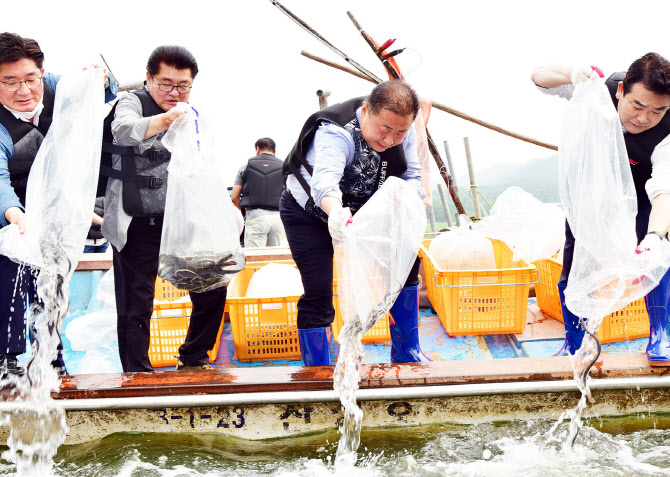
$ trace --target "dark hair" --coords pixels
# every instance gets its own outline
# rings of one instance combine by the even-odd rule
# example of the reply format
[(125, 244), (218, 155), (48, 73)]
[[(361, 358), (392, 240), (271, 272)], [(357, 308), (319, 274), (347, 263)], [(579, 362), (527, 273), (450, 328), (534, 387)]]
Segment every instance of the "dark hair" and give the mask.
[(670, 62), (660, 55), (656, 53), (650, 52), (633, 62), (630, 66), (623, 81), (623, 91), (624, 95), (629, 93), (635, 83), (641, 83), (645, 88), (658, 95), (670, 95)]
[(25, 38), (13, 33), (5, 32), (0, 34), (0, 64), (11, 63), (26, 58), (33, 60), (39, 69), (43, 69), (44, 55), (37, 42), (33, 39)]
[(411, 116), (415, 119), (420, 107), (420, 102), (418, 96), (412, 87), (403, 81), (399, 80), (391, 80), (380, 83), (374, 88), (365, 101), (373, 114), (379, 114), (384, 108), (402, 117)]
[(272, 151), (273, 155), (274, 154), (276, 149), (276, 145), (275, 141), (270, 138), (265, 137), (267, 138), (262, 138), (256, 141), (255, 146), (255, 147), (260, 149), (262, 151), (267, 150)]
[(147, 70), (151, 76), (158, 74), (161, 63), (179, 70), (190, 69), (193, 78), (195, 78), (198, 72), (198, 67), (194, 56), (185, 48), (181, 46), (169, 45), (164, 45), (156, 48), (151, 54), (147, 63)]

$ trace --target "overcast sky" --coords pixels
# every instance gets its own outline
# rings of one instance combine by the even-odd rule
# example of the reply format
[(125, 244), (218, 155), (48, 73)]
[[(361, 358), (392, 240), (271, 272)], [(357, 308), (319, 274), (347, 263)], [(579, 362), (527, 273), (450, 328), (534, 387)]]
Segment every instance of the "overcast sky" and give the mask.
[[(397, 39), (395, 46), (408, 48), (397, 60), (419, 94), (508, 129), (556, 144), (564, 101), (540, 94), (529, 79), (532, 69), (550, 62), (597, 65), (607, 73), (626, 69), (633, 60), (651, 50), (670, 58), (669, 1), (643, 1), (644, 10), (624, 1), (456, 1), (282, 0), (283, 4), (347, 54), (382, 78), (384, 69), (346, 16), (349, 9), (367, 32), (380, 42), (392, 37)], [(295, 24), (267, 0), (209, 1), (37, 1), (24, 8), (17, 2), (0, 16), (0, 29), (37, 39), (46, 55), (45, 70), (59, 73), (99, 61), (101, 52), (121, 83), (143, 79), (148, 54), (160, 44), (180, 44), (190, 49), (201, 67), (190, 98), (195, 107), (206, 103), (220, 115), (221, 133), (227, 147), (222, 151), (230, 185), (239, 166), (254, 153), (253, 144), (259, 137), (270, 136), (278, 143), (277, 155), (283, 158), (290, 149), (306, 117), (318, 108), (317, 89), (331, 90), (330, 104), (369, 92), (372, 84), (300, 56), (301, 49), (338, 62), (343, 62)], [(466, 173), (462, 138), (468, 135), (477, 171), (499, 163), (522, 163), (554, 152), (514, 140), (433, 109), (428, 128), (439, 145), (449, 140), (458, 177)]]

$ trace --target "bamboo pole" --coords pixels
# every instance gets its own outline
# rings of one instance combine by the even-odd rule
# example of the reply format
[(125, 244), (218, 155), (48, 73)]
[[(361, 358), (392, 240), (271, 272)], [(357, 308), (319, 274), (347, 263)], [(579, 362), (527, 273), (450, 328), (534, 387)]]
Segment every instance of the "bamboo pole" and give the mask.
[(456, 179), (455, 170), (453, 164), (452, 158), (447, 140), (446, 139), (443, 143), (444, 145), (446, 158), (447, 158), (448, 171), (454, 183), (456, 190), (458, 190), (457, 182)]
[(470, 185), (474, 208), (474, 214), (476, 219), (481, 219), (481, 214), (479, 200), (478, 190), (475, 179), (473, 163), (470, 150), (469, 139), (468, 137), (464, 137), (464, 143), (469, 175), (470, 179)]
[(428, 211), (429, 219), (431, 230), (432, 233), (436, 232), (437, 228), (435, 217), (434, 209), (432, 205), (428, 204), (426, 207)]
[(451, 215), (445, 192), (445, 186), (440, 183), (437, 186), (439, 195), (444, 209), (445, 211), (447, 223), (449, 227), (453, 227), (453, 221), (452, 223)]
[[(548, 143), (517, 133), (511, 131), (469, 115), (460, 111), (433, 100), (430, 100), (434, 108), (494, 131), (507, 136), (555, 151), (559, 148), (555, 145)], [(323, 64), (362, 78), (375, 83), (372, 80), (351, 69), (304, 51), (300, 53), (306, 57)]]

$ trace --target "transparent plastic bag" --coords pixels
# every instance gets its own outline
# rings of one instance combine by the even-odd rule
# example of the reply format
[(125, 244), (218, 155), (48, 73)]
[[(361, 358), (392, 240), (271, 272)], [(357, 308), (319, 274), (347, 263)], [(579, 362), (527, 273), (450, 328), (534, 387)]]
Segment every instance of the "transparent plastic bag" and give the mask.
[(564, 242), (565, 216), (561, 208), (555, 205), (543, 203), (530, 194), (519, 187), (514, 186), (507, 189), (497, 198), (489, 216), (485, 217), (472, 225), (472, 230), (479, 232), (490, 238), (498, 239), (506, 243), (513, 251), (513, 260), (517, 261), (522, 259), (531, 262), (550, 258), (560, 250)]
[(202, 292), (226, 285), (235, 274), (244, 268), (246, 259), (241, 249), (237, 224), (237, 211), (228, 194), (221, 163), (226, 149), (218, 144), (217, 137), (220, 132), (209, 118), (200, 115), (194, 108), (186, 106), (186, 113), (178, 118), (171, 126), (162, 141), (171, 154), (165, 210), (161, 243), (158, 275), (180, 289)]
[(481, 270), (496, 269), (495, 256), (492, 243), (484, 234), (470, 229), (472, 222), (466, 215), (460, 215), (460, 221), (461, 225), (455, 230), (443, 232), (432, 240), (429, 249), (430, 254), (437, 262), (439, 268), (445, 270)]
[(340, 306), (343, 319), (347, 323), (353, 320), (359, 321), (362, 333), (366, 331), (388, 312), (404, 285), (415, 261), (426, 226), (425, 208), (414, 187), (403, 180), (395, 177), (390, 177), (353, 218), (353, 222), (345, 228), (343, 242), (334, 244)]
[(57, 85), (52, 123), (42, 143), (31, 168), (27, 185), (25, 210), (26, 230), (24, 235), (20, 235), (16, 225), (10, 225), (0, 229), (0, 253), (19, 263), (24, 263), (40, 269), (48, 267), (50, 271), (63, 277), (69, 277), (74, 271), (83, 251), (86, 237), (92, 220), (99, 169), (103, 122), (107, 110), (104, 101), (103, 72), (96, 67), (87, 70), (64, 74)]
[(604, 82), (594, 74), (592, 78), (576, 87), (564, 118), (559, 145), (559, 189), (563, 208), (575, 239), (574, 256), (565, 294), (567, 307), (576, 315), (589, 319), (588, 328), (595, 331), (603, 318), (645, 295), (658, 284), (670, 264), (670, 244), (665, 240), (656, 251), (636, 254), (637, 239), (635, 229), (637, 206), (636, 194), (624, 141), (621, 122)]

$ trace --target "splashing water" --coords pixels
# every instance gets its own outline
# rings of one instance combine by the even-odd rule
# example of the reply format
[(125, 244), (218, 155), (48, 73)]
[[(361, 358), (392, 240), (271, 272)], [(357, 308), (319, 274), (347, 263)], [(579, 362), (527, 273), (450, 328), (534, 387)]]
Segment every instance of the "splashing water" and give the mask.
[(579, 348), (574, 355), (568, 356), (573, 369), (573, 377), (581, 394), (580, 399), (574, 409), (568, 409), (563, 412), (556, 423), (549, 432), (552, 433), (566, 418), (571, 420), (568, 434), (564, 442), (564, 448), (572, 448), (583, 425), (581, 417), (588, 404), (593, 401), (589, 385), (590, 380), (589, 371), (595, 363), (599, 356), (601, 351), (601, 345), (595, 334), (602, 320), (591, 320), (587, 328), (585, 319), (580, 319), (580, 324), (585, 331), (585, 335)]
[(50, 227), (40, 245), (44, 266), (36, 277), (37, 293), (41, 302), (31, 304), (28, 313), (28, 325), (36, 333), (32, 345), (32, 354), (24, 376), (10, 375), (0, 384), (4, 387), (11, 386), (17, 409), (5, 415), (2, 424), (10, 427), (10, 433), (7, 443), (9, 448), (1, 457), (15, 464), (19, 475), (31, 475), (40, 476), (51, 473), (54, 457), (59, 446), (64, 442), (68, 429), (63, 408), (52, 399), (51, 392), (58, 391), (60, 382), (57, 370), (51, 364), (58, 356), (57, 348), (60, 342), (60, 332), (62, 321), (68, 311), (69, 282), (72, 266), (62, 246), (62, 227)]
[(340, 332), (340, 351), (333, 378), (334, 382), (334, 389), (340, 394), (340, 401), (344, 409), (344, 420), (339, 430), (341, 435), (336, 456), (336, 465), (349, 467), (354, 465), (356, 461), (356, 452), (359, 447), (363, 413), (356, 401), (356, 392), (359, 387), (362, 358), (364, 351), (361, 339), (364, 332), (360, 319), (353, 319), (345, 323)]
[(339, 430), (341, 435), (338, 446), (336, 458), (336, 466), (350, 468), (356, 463), (357, 457), (356, 452), (360, 444), (363, 413), (356, 401), (356, 393), (358, 389), (361, 376), (361, 366), (364, 353), (362, 342), (363, 334), (381, 319), (383, 319), (397, 297), (397, 293), (393, 293), (384, 297), (383, 302), (376, 306), (369, 314), (363, 323), (358, 314), (344, 324), (340, 332), (340, 350), (333, 378), (334, 382), (334, 390), (340, 394), (340, 401), (344, 409), (344, 418)]

